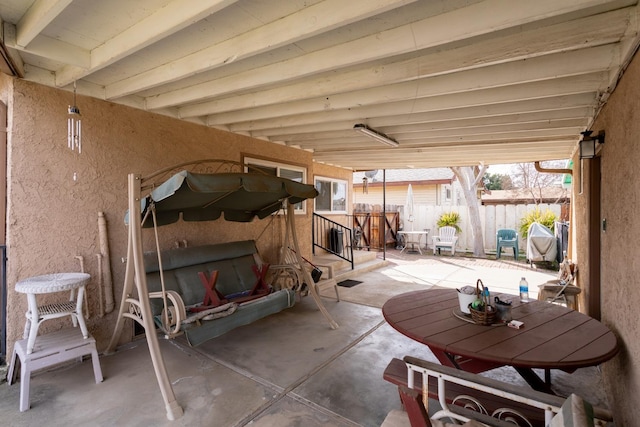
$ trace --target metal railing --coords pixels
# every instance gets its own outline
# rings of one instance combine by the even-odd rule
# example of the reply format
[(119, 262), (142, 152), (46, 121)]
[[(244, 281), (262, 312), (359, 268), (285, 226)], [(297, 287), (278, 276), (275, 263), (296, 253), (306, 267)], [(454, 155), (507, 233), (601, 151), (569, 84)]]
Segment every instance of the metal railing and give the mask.
[(312, 230), (313, 248), (313, 254), (316, 254), (316, 247), (320, 248), (350, 263), (352, 271), (354, 268), (353, 245), (353, 234), (352, 229), (313, 212)]

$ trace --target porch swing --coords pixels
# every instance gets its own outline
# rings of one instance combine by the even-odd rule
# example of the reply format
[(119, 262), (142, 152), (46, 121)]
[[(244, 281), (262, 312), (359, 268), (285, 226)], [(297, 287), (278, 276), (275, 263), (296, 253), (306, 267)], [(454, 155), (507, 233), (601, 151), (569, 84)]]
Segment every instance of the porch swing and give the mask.
[[(182, 408), (176, 401), (159, 346), (156, 330), (156, 323), (167, 337), (177, 336), (186, 319), (184, 304), (179, 294), (165, 287), (163, 261), (158, 244), (158, 227), (176, 222), (181, 218), (185, 221), (213, 221), (224, 215), (224, 220), (238, 222), (249, 222), (256, 218), (265, 219), (286, 205), (286, 244), (290, 241), (298, 266), (304, 265), (296, 233), (294, 209), (295, 204), (317, 196), (317, 192), (313, 186), (258, 172), (243, 172), (244, 164), (227, 160), (209, 159), (185, 163), (163, 169), (145, 177), (133, 173), (128, 175), (128, 212), (126, 218), (128, 229), (128, 243), (124, 286), (116, 325), (106, 352), (114, 352), (123, 329), (125, 319), (132, 319), (144, 328), (150, 353), (157, 379), (164, 401), (168, 419), (172, 420), (182, 416)], [(142, 227), (153, 227), (156, 241), (157, 261), (160, 274), (161, 291), (150, 293), (147, 281), (147, 268), (142, 246)], [(308, 291), (333, 330), (338, 327), (321, 300), (314, 286), (309, 286)], [(150, 298), (161, 299), (163, 307), (159, 322), (155, 321), (151, 306)], [(302, 268), (297, 272), (305, 283), (314, 283), (309, 269)], [(266, 266), (257, 264), (257, 281), (264, 280), (266, 273)], [(215, 315), (235, 308), (219, 306), (211, 314)], [(284, 265), (277, 268), (290, 269), (292, 265)], [(137, 298), (132, 295), (135, 286), (137, 293)], [(243, 247), (247, 242), (239, 242)]]

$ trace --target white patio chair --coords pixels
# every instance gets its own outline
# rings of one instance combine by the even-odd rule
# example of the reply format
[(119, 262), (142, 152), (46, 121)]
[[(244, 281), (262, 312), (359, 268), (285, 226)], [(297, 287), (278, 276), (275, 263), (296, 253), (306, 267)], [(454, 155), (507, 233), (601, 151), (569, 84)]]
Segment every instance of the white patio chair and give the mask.
[(456, 229), (451, 226), (447, 226), (439, 228), (439, 234), (432, 236), (433, 244), (433, 254), (435, 255), (437, 250), (439, 254), (441, 248), (449, 248), (451, 251), (451, 255), (455, 255), (455, 248), (458, 240), (458, 236), (456, 236)]

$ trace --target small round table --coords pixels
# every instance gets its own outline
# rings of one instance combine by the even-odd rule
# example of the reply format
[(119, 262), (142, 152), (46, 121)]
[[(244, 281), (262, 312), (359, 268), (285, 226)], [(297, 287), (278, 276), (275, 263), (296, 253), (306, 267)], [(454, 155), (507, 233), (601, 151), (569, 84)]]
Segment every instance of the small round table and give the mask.
[[(71, 315), (74, 326), (79, 324), (84, 338), (89, 336), (82, 312), (82, 307), (85, 291), (85, 286), (91, 278), (89, 274), (72, 272), (74, 273), (56, 273), (33, 277), (17, 282), (15, 287), (16, 291), (27, 295), (28, 303), (27, 319), (23, 338), (28, 338), (27, 345), (27, 355), (32, 353), (40, 323), (47, 320)], [(36, 299), (36, 294), (47, 294), (65, 291), (71, 291), (71, 296), (69, 302), (51, 304), (38, 307)], [(77, 298), (74, 298), (76, 288), (78, 291)]]
[[(430, 230), (426, 229), (422, 231), (398, 231), (397, 234), (404, 236), (405, 240), (405, 245), (401, 251), (401, 253), (407, 249), (409, 244), (413, 245), (411, 250), (415, 252), (415, 247), (417, 244), (417, 251), (422, 255), (421, 248), (420, 250), (423, 235), (425, 238), (425, 249), (427, 249), (427, 241)], [(409, 241), (409, 236), (417, 236), (417, 241), (413, 240)]]

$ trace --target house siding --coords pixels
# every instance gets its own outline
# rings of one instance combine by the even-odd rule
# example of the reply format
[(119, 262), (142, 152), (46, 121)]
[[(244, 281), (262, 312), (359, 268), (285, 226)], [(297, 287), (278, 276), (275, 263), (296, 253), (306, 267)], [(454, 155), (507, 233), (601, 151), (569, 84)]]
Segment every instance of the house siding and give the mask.
[[(368, 185), (368, 192), (364, 193), (361, 185), (353, 187), (353, 204), (366, 204), (374, 206), (377, 205), (382, 206), (383, 200), (383, 190), (381, 186)], [(428, 204), (433, 205), (437, 204), (437, 194), (439, 185), (412, 184), (412, 190), (415, 204)], [(408, 188), (408, 184), (396, 185), (398, 184), (387, 184), (386, 189), (386, 205), (405, 206)]]

